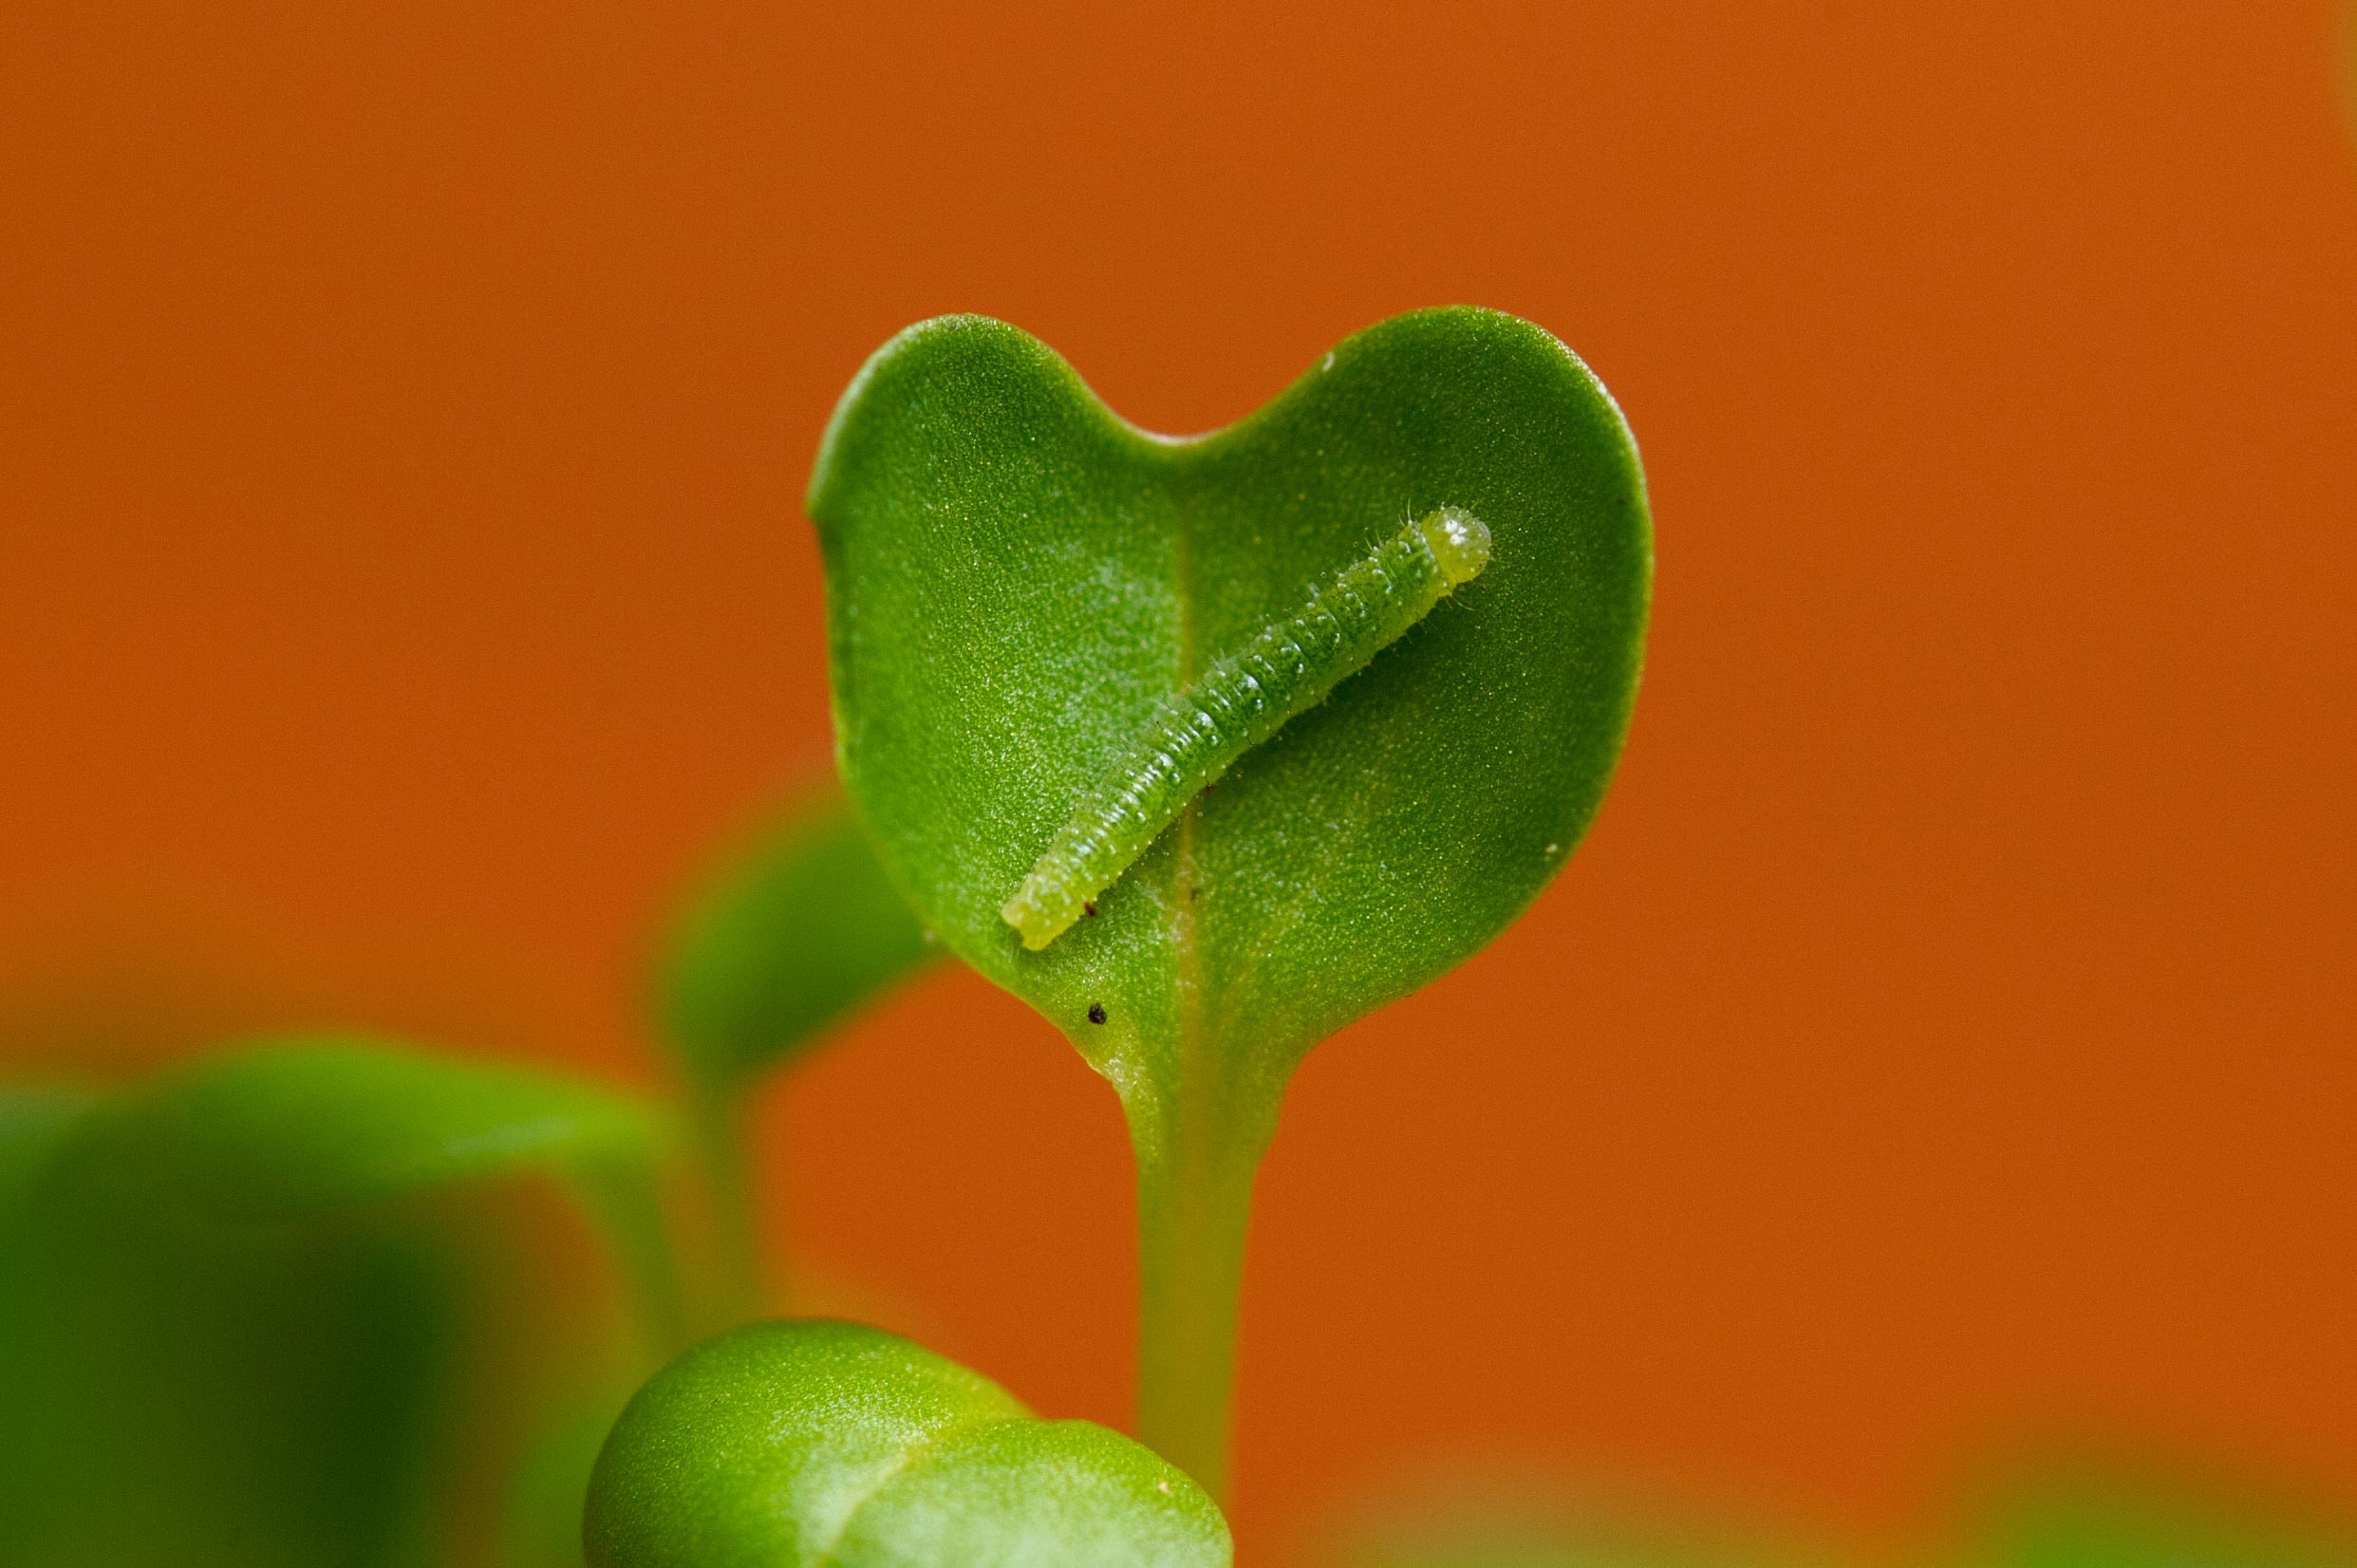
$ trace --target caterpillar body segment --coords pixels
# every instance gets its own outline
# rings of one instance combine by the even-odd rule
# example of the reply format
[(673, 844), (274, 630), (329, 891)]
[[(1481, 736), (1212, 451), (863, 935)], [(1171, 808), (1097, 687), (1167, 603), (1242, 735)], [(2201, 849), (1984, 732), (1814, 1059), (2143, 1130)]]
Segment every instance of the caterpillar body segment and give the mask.
[(1095, 896), (1118, 878), (1199, 792), (1245, 753), (1319, 701), (1429, 613), (1441, 599), (1486, 569), (1492, 550), (1489, 530), (1460, 508), (1443, 507), (1407, 524), (1375, 550), (1315, 590), (1300, 608), (1263, 628), (1240, 648), (1214, 661), (1164, 708), (1092, 786), (1001, 912), (1029, 950), (1041, 950), (1079, 920)]

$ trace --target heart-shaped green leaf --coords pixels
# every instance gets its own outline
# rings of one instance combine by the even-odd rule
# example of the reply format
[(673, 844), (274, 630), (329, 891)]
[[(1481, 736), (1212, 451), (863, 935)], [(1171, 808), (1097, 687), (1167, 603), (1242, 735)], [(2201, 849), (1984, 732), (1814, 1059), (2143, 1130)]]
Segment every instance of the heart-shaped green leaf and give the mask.
[[(1450, 308), (1396, 318), (1349, 339), (1275, 401), (1241, 423), (1198, 439), (1157, 439), (1122, 422), (1043, 345), (994, 321), (949, 317), (908, 329), (870, 359), (834, 414), (810, 489), (828, 575), (831, 662), (842, 771), (888, 865), (926, 922), (956, 953), (1057, 1021), (1121, 1093), (1140, 1162), (1146, 1300), (1141, 1430), (1217, 1491), (1232, 1297), (1250, 1177), (1299, 1055), (1345, 1023), (1443, 973), (1497, 935), (1560, 868), (1597, 809), (1620, 746), (1637, 675), (1652, 562), (1643, 480), (1627, 429), (1597, 380), (1544, 330), (1496, 312)], [(1332, 664), (1366, 663), (1195, 796), (1067, 933), (1030, 952), (1001, 911), (1063, 828), (1149, 735), (1194, 721), (1173, 702), (1201, 678), (1241, 688), (1231, 663), (1308, 607), (1375, 594), (1379, 621), (1397, 573), (1340, 575), (1417, 519), (1463, 513), (1481, 520), (1491, 545), (1478, 571), (1394, 640), (1337, 633)], [(1203, 783), (1164, 755), (1150, 795)]]
[(1187, 1478), (1129, 1439), (1085, 1421), (1042, 1422), (990, 1381), (892, 1335), (845, 1322), (752, 1324), (706, 1342), (667, 1367), (635, 1396), (608, 1437), (592, 1478), (585, 1534), (592, 1568), (1225, 1568), (1231, 1557), (1227, 1529), (1214, 1506)]
[[(1241, 424), (1195, 440), (1158, 439), (1123, 423), (1050, 350), (1010, 327), (953, 317), (911, 327), (872, 358), (837, 410), (810, 489), (826, 559), (836, 715), (846, 779), (922, 916), (967, 961), (1036, 1003), (1109, 1069), (1175, 1082), (1177, 1042), (1190, 1035), (1273, 1065), (1458, 962), (1503, 929), (1560, 868), (1595, 811), (1619, 748), (1637, 676), (1651, 563), (1642, 481), (1628, 433), (1603, 389), (1558, 342), (1527, 322), (1455, 308), (1404, 316), (1353, 337), (1272, 404)], [(1487, 523), (1495, 555), (1485, 573), (1233, 771), (1098, 901), (1098, 916), (1039, 954), (1026, 953), (1000, 909), (1103, 768), (1186, 683), (1416, 514), (1457, 506)]]

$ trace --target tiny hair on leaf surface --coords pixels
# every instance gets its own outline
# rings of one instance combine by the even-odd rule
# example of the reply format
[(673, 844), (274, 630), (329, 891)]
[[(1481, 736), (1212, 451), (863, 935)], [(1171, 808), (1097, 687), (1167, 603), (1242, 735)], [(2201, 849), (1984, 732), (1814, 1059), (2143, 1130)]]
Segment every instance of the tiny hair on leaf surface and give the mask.
[[(1542, 328), (1487, 309), (1430, 309), (1380, 323), (1338, 345), (1281, 396), (1242, 422), (1196, 439), (1153, 437), (1119, 420), (1061, 359), (1017, 328), (979, 317), (945, 317), (912, 327), (875, 353), (837, 407), (809, 488), (823, 552), (839, 765), (889, 872), (953, 952), (1060, 1026), (1120, 1095), (1141, 1170), (1141, 1435), (1219, 1493), (1222, 1489), (1235, 1297), (1251, 1177), (1301, 1054), (1368, 1012), (1451, 969), (1496, 936), (1556, 874), (1596, 813), (1626, 732), (1635, 693), (1652, 575), (1647, 495), (1632, 438), (1600, 383)], [(1387, 639), (1298, 638), (1294, 688), (1270, 703), (1260, 726), (1195, 701), (1215, 693), (1233, 709), (1263, 636), (1282, 644), (1296, 620), (1386, 546), (1403, 521), (1438, 513), (1478, 519), (1489, 545), (1478, 572), (1419, 614), (1373, 594)]]
[(750, 1324), (697, 1346), (656, 1375), (631, 1401), (608, 1436), (592, 1476), (584, 1534), (590, 1568), (1226, 1568), (1233, 1554), (1220, 1512), (1187, 1477), (1132, 1440), (1085, 1421), (1039, 1421), (997, 1384), (893, 1335), (850, 1323), (818, 1320)]

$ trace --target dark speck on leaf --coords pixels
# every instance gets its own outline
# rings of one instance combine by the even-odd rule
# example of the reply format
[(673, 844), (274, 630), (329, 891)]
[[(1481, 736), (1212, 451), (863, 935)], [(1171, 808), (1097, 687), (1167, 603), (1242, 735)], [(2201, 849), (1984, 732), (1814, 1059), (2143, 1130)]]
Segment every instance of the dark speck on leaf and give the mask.
[(1095, 1025), (1105, 1024), (1107, 1017), (1106, 1008), (1100, 1003), (1093, 1003), (1089, 1008), (1087, 1016), (1090, 1022)]
[(1084, 901), (1083, 909), (1086, 916), (1093, 918), (1097, 915), (1097, 908), (1094, 903)]

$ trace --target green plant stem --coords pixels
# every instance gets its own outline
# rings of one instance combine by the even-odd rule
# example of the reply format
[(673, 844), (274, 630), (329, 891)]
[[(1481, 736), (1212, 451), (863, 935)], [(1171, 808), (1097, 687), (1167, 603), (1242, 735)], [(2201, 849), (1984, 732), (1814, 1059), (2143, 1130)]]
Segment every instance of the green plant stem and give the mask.
[(1130, 1119), (1138, 1160), (1141, 1291), (1137, 1422), (1139, 1438), (1225, 1503), (1228, 1492), (1231, 1416), (1243, 1265), (1254, 1177), (1274, 1118), (1244, 1113), (1198, 1074), (1176, 1107), (1140, 1106)]
[(574, 1188), (615, 1250), (638, 1310), (649, 1353), (658, 1362), (677, 1353), (693, 1336), (676, 1261), (672, 1231), (666, 1223), (663, 1197), (653, 1173), (642, 1165), (627, 1161), (594, 1160), (583, 1163), (571, 1175)]
[(721, 1296), (719, 1305), (723, 1327), (758, 1317), (770, 1292), (778, 1286), (776, 1264), (761, 1245), (760, 1216), (750, 1170), (744, 1096), (726, 1083), (699, 1087), (694, 1093), (695, 1132), (711, 1207)]

